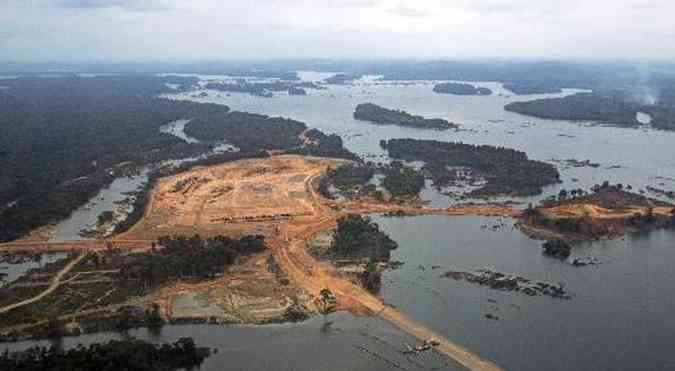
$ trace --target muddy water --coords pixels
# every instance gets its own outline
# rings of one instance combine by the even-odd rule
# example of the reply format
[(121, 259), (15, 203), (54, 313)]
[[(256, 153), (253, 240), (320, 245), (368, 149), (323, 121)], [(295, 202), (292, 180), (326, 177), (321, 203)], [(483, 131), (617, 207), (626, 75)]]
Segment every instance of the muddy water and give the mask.
[[(675, 331), (675, 300), (671, 295), (675, 284), (672, 265), (675, 260), (675, 231), (660, 231), (630, 236), (624, 240), (587, 243), (573, 247), (573, 257), (595, 257), (602, 263), (597, 266), (578, 267), (542, 255), (541, 243), (531, 240), (512, 228), (509, 222), (494, 218), (421, 216), (401, 218), (376, 217), (375, 221), (400, 245), (391, 258), (405, 262), (402, 267), (384, 274), (383, 299), (409, 315), (508, 370), (665, 370), (675, 368), (670, 349), (672, 335)], [(454, 281), (440, 276), (448, 270), (470, 270), (484, 267), (552, 283), (563, 283), (572, 297), (570, 301), (543, 296), (533, 297), (518, 293), (497, 291), (465, 282)], [(497, 316), (499, 320), (487, 319), (486, 314)]]
[[(458, 365), (431, 352), (408, 358), (399, 351), (405, 349), (405, 343), (416, 344), (415, 340), (380, 320), (364, 318), (355, 318), (345, 314), (330, 314), (325, 322), (320, 316), (301, 324), (268, 325), (264, 326), (220, 326), (198, 325), (165, 326), (159, 333), (145, 329), (129, 331), (128, 335), (154, 342), (171, 342), (185, 336), (192, 336), (198, 345), (218, 349), (217, 353), (207, 359), (199, 370), (206, 371), (235, 370), (336, 370), (388, 370), (395, 369), (418, 370), (440, 369), (445, 370), (461, 370)], [(114, 333), (103, 333), (62, 339), (59, 344), (65, 348), (88, 343), (120, 339), (122, 335)], [(20, 350), (35, 345), (51, 345), (47, 341), (0, 344), (0, 349)]]

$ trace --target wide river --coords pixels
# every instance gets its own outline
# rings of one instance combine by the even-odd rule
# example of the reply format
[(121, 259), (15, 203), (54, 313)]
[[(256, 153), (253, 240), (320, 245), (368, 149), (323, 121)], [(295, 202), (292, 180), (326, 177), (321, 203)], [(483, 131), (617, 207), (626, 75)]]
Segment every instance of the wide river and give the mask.
[[(580, 267), (542, 256), (540, 242), (531, 240), (512, 228), (512, 221), (491, 218), (434, 216), (391, 218), (376, 216), (375, 221), (400, 244), (393, 257), (405, 263), (402, 267), (385, 273), (382, 299), (409, 315), (508, 370), (667, 370), (675, 367), (669, 351), (670, 340), (675, 332), (675, 300), (672, 295), (675, 279), (671, 267), (675, 265), (675, 232), (663, 231), (629, 236), (623, 240), (594, 242), (575, 246), (572, 256), (597, 258), (601, 265)], [(526, 151), (531, 158), (544, 161), (572, 159), (596, 162), (600, 167), (569, 167), (557, 162), (564, 184), (546, 188), (543, 196), (516, 200), (527, 203), (558, 192), (562, 188), (588, 188), (605, 180), (632, 185), (637, 190), (649, 186), (669, 190), (675, 189), (675, 132), (656, 131), (646, 126), (634, 129), (531, 118), (503, 110), (505, 104), (514, 101), (573, 94), (573, 90), (554, 95), (514, 96), (495, 82), (475, 83), (496, 91), (492, 96), (457, 96), (432, 93), (433, 82), (384, 83), (368, 77), (353, 85), (331, 86), (326, 90), (308, 90), (308, 96), (275, 95), (272, 99), (207, 90), (208, 97), (196, 98), (194, 93), (172, 95), (176, 99), (225, 104), (236, 110), (293, 118), (328, 133), (339, 133), (348, 148), (371, 160), (386, 160), (378, 141), (393, 138), (418, 138), (504, 146)], [(394, 360), (406, 369), (456, 368), (430, 356), (408, 360), (397, 352), (411, 339), (377, 319), (354, 318), (343, 313), (334, 317), (334, 331), (321, 331), (322, 318), (295, 325), (252, 327), (169, 326), (159, 335), (140, 330), (134, 334), (156, 340), (173, 340), (180, 336), (193, 336), (198, 343), (219, 348), (221, 352), (207, 361), (205, 369), (315, 370), (364, 370), (396, 368), (386, 360)], [(486, 267), (532, 279), (563, 284), (572, 297), (566, 300), (497, 291), (441, 277), (447, 269), (469, 270)], [(461, 124), (462, 130), (443, 132), (368, 124), (351, 118), (356, 105), (366, 101), (428, 117), (439, 117)], [(453, 201), (429, 189), (423, 195), (437, 206), (446, 206)], [(114, 336), (107, 334), (63, 340), (67, 344)], [(305, 80), (317, 79), (321, 74), (300, 73)]]

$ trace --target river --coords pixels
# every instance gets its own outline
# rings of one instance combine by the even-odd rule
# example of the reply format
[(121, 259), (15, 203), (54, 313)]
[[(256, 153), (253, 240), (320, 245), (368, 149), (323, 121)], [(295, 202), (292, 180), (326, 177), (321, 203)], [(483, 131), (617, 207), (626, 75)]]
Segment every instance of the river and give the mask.
[[(669, 348), (671, 334), (675, 332), (675, 301), (670, 293), (675, 285), (671, 267), (675, 264), (675, 232), (663, 231), (633, 235), (621, 240), (592, 242), (574, 246), (573, 256), (596, 257), (602, 264), (580, 268), (541, 255), (541, 245), (511, 228), (512, 221), (491, 218), (422, 216), (401, 218), (374, 217), (377, 223), (400, 244), (392, 257), (405, 263), (401, 268), (385, 273), (382, 299), (464, 346), (510, 370), (596, 370), (673, 369)], [(326, 90), (307, 90), (308, 96), (275, 95), (272, 99), (206, 90), (208, 97), (199, 97), (192, 93), (173, 94), (170, 98), (225, 104), (236, 110), (293, 118), (325, 132), (342, 135), (346, 147), (370, 160), (388, 160), (378, 143), (382, 139), (407, 137), (503, 146), (527, 151), (531, 158), (544, 161), (575, 159), (600, 163), (600, 168), (558, 166), (564, 183), (546, 188), (542, 196), (515, 199), (525, 203), (558, 193), (561, 188), (588, 188), (605, 180), (631, 185), (640, 190), (650, 185), (669, 190), (675, 187), (675, 133), (644, 128), (634, 129), (527, 117), (502, 109), (507, 102), (568, 95), (575, 92), (516, 97), (494, 82), (475, 83), (495, 91), (492, 96), (457, 96), (432, 93), (433, 82), (382, 82), (370, 76), (351, 85), (331, 86)], [(389, 346), (379, 350), (393, 357), (407, 337), (380, 320), (356, 318), (343, 314), (335, 316), (338, 331), (327, 334), (320, 331), (320, 317), (298, 325), (251, 327), (168, 326), (156, 340), (171, 340), (181, 336), (193, 336), (198, 343), (222, 349), (204, 365), (207, 370), (223, 368), (272, 370), (281, 369), (392, 369), (391, 365), (354, 347), (364, 343), (368, 347), (384, 343), (362, 334), (382, 334)], [(496, 291), (440, 277), (446, 269), (467, 270), (485, 267), (553, 283), (563, 282), (573, 298), (565, 300)], [(439, 117), (461, 124), (461, 130), (440, 132), (391, 126), (371, 125), (351, 118), (356, 104), (369, 102), (429, 117)], [(437, 207), (456, 202), (427, 188), (422, 195)], [(327, 76), (303, 72), (302, 77), (311, 80)], [(152, 335), (141, 329), (132, 333), (145, 338)], [(96, 335), (78, 339), (89, 341), (110, 335)], [(495, 315), (499, 320), (485, 318), (485, 314)], [(504, 226), (483, 228), (504, 222)], [(406, 363), (408, 369), (415, 369), (414, 364)], [(81, 341), (67, 338), (66, 343)]]
[[(392, 259), (404, 262), (402, 268), (386, 272), (381, 294), (385, 302), (392, 303), (400, 310), (508, 370), (659, 370), (674, 369), (675, 363), (670, 353), (671, 338), (675, 330), (675, 299), (671, 296), (675, 283), (672, 266), (675, 261), (675, 231), (660, 231), (632, 235), (620, 240), (585, 243), (574, 247), (572, 257), (596, 257), (600, 265), (579, 267), (542, 255), (541, 242), (532, 240), (513, 228), (508, 220), (503, 227), (494, 230), (488, 226), (501, 225), (502, 220), (493, 218), (421, 216), (404, 218), (380, 217), (373, 218), (400, 246), (392, 253)], [(448, 270), (468, 271), (484, 267), (536, 280), (562, 284), (573, 297), (569, 300), (541, 296), (531, 297), (521, 293), (498, 291), (441, 276)], [(486, 314), (497, 316), (499, 320), (487, 319)]]
[[(387, 160), (386, 154), (379, 146), (380, 139), (403, 138), (417, 138), (503, 146), (525, 151), (533, 159), (550, 162), (569, 159), (586, 160), (600, 164), (599, 168), (562, 166), (557, 163), (564, 183), (546, 188), (543, 196), (516, 199), (524, 203), (538, 200), (549, 195), (557, 194), (561, 188), (589, 188), (605, 180), (632, 185), (636, 189), (645, 189), (649, 185), (664, 183), (660, 188), (675, 188), (671, 174), (675, 174), (675, 150), (671, 147), (675, 139), (675, 132), (660, 131), (647, 128), (638, 129), (596, 125), (589, 122), (574, 122), (533, 118), (504, 110), (503, 106), (509, 102), (570, 95), (579, 90), (565, 89), (562, 93), (521, 96), (514, 95), (503, 88), (500, 83), (476, 81), (475, 85), (491, 88), (495, 94), (488, 96), (462, 96), (433, 93), (433, 82), (383, 82), (367, 76), (351, 85), (331, 85), (325, 90), (307, 89), (308, 96), (291, 96), (280, 92), (271, 98), (256, 97), (248, 94), (226, 93), (206, 90), (208, 97), (198, 97), (193, 93), (173, 94), (170, 98), (224, 104), (235, 110), (292, 118), (306, 123), (327, 133), (336, 133), (342, 137), (347, 148), (370, 160)], [(438, 117), (461, 124), (461, 131), (439, 131), (392, 126), (373, 125), (353, 119), (352, 115), (357, 104), (370, 102), (389, 108), (401, 109), (430, 118)], [(425, 197), (437, 206), (446, 206), (454, 201), (442, 195), (427, 190)], [(310, 81), (318, 79), (313, 73), (301, 73), (300, 76)], [(209, 79), (226, 79), (225, 77), (208, 76)]]
[(201, 371), (247, 370), (321, 370), (325, 371), (402, 369), (409, 370), (442, 369), (448, 371), (463, 369), (452, 361), (433, 352), (427, 352), (414, 357), (408, 357), (399, 352), (405, 348), (405, 343), (417, 344), (416, 339), (402, 333), (384, 321), (370, 318), (358, 318), (342, 313), (328, 315), (326, 321), (320, 315), (300, 324), (252, 326), (180, 325), (164, 326), (159, 332), (146, 329), (131, 330), (125, 335), (117, 333), (101, 333), (61, 339), (56, 342), (43, 341), (0, 344), (0, 349), (21, 350), (35, 345), (48, 346), (55, 344), (67, 349), (81, 343), (103, 342), (130, 336), (153, 342), (172, 342), (186, 336), (192, 337), (197, 345), (217, 349), (217, 353), (211, 355), (200, 368)]

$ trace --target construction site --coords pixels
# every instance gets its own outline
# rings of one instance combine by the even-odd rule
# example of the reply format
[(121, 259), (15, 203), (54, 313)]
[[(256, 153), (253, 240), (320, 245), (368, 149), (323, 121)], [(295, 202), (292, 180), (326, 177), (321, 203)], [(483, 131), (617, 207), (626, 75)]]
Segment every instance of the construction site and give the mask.
[[(163, 319), (170, 322), (249, 323), (266, 323), (302, 319), (326, 309), (321, 294), (329, 291), (332, 296), (331, 310), (345, 310), (357, 315), (379, 316), (424, 342), (433, 339), (434, 348), (470, 369), (489, 370), (499, 368), (385, 304), (358, 284), (344, 277), (328, 262), (318, 261), (306, 251), (307, 241), (317, 234), (334, 228), (339, 218), (349, 214), (387, 213), (458, 215), (518, 216), (520, 211), (504, 205), (471, 205), (445, 209), (351, 201), (342, 204), (325, 198), (316, 191), (317, 180), (329, 169), (347, 162), (343, 160), (284, 155), (262, 159), (253, 159), (200, 168), (161, 179), (153, 190), (142, 219), (128, 231), (111, 239), (64, 242), (24, 241), (0, 245), (2, 253), (68, 252), (72, 257), (43, 273), (30, 274), (22, 284), (31, 288), (20, 295), (5, 298), (0, 304), (0, 314), (16, 313), (27, 322), (4, 327), (0, 331), (5, 337), (28, 332), (33, 328), (44, 327), (53, 319), (68, 321), (70, 328), (77, 328), (80, 322), (93, 318), (100, 319), (116, 315), (123, 307), (158, 308)], [(90, 263), (95, 255), (111, 251), (124, 254), (152, 250), (159, 235), (194, 235), (204, 236), (225, 235), (229, 236), (264, 235), (267, 250), (246, 259), (243, 263), (227, 268), (222, 276), (205, 281), (180, 280), (164, 284), (150, 294), (141, 297), (115, 289), (118, 269), (98, 270)], [(61, 310), (50, 312), (50, 318), (38, 315), (48, 303)], [(96, 305), (78, 306), (83, 301)]]

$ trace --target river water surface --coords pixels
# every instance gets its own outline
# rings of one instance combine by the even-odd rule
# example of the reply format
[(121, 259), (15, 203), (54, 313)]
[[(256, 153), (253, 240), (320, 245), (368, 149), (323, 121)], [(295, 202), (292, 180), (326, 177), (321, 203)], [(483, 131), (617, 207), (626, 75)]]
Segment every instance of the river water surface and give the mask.
[[(622, 240), (585, 243), (574, 247), (573, 256), (598, 258), (600, 265), (579, 267), (541, 255), (541, 242), (533, 241), (512, 228), (512, 221), (492, 218), (423, 216), (399, 218), (374, 217), (375, 221), (400, 244), (392, 257), (405, 263), (401, 268), (386, 273), (381, 294), (386, 302), (508, 370), (663, 370), (675, 368), (669, 349), (675, 326), (675, 300), (671, 294), (675, 283), (675, 232), (663, 231), (632, 235)], [(526, 151), (531, 158), (557, 164), (564, 184), (548, 187), (541, 196), (516, 199), (521, 202), (536, 201), (563, 188), (588, 188), (605, 180), (632, 185), (636, 189), (644, 189), (649, 185), (668, 190), (675, 189), (675, 133), (648, 128), (632, 129), (594, 125), (590, 123), (537, 119), (502, 110), (506, 102), (567, 95), (575, 91), (569, 89), (560, 94), (514, 96), (495, 82), (475, 83), (496, 91), (492, 96), (457, 96), (432, 93), (433, 82), (382, 82), (370, 76), (351, 85), (330, 87), (326, 90), (307, 90), (308, 96), (277, 94), (272, 99), (206, 90), (208, 97), (199, 97), (193, 93), (174, 94), (171, 98), (225, 104), (236, 110), (293, 118), (325, 132), (340, 134), (349, 149), (371, 160), (388, 161), (378, 142), (385, 138), (418, 138), (504, 146)], [(383, 360), (359, 350), (361, 344), (399, 362), (402, 342), (415, 342), (378, 319), (356, 319), (342, 313), (335, 317), (338, 332), (321, 332), (321, 317), (298, 325), (252, 327), (168, 326), (159, 337), (141, 329), (135, 335), (170, 341), (182, 336), (193, 336), (198, 343), (222, 349), (220, 353), (206, 362), (205, 369), (236, 369), (363, 370), (396, 368)], [(484, 267), (552, 283), (562, 283), (573, 298), (567, 300), (496, 291), (440, 277), (447, 270), (470, 270)], [(368, 124), (351, 118), (356, 104), (370, 102), (420, 115), (443, 118), (461, 124), (460, 131), (435, 131)], [(446, 206), (454, 201), (428, 188), (423, 195), (436, 206)], [(553, 160), (587, 160), (600, 164), (598, 168), (565, 166)], [(309, 80), (325, 78), (327, 74), (302, 73), (302, 77)], [(85, 341), (113, 335), (96, 335), (63, 342)], [(429, 360), (421, 368), (447, 368)], [(405, 368), (416, 369), (416, 365), (405, 360)], [(487, 313), (500, 319), (487, 319)]]

